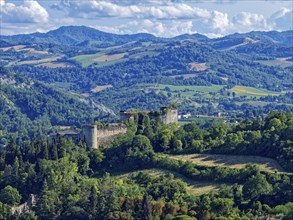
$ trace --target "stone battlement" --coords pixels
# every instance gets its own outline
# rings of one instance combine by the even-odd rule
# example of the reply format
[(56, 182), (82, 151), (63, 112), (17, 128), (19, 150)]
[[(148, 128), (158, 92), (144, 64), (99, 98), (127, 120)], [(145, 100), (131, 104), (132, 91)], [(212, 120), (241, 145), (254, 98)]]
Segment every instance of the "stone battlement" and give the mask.
[(100, 128), (99, 129), (97, 125), (87, 125), (83, 126), (82, 132), (80, 134), (80, 139), (85, 141), (88, 147), (91, 148), (97, 148), (102, 145), (110, 143), (117, 135), (127, 132), (127, 128), (128, 127), (119, 125), (119, 126), (113, 124), (109, 126), (104, 128)]
[[(108, 145), (114, 138), (120, 134), (125, 134), (127, 131), (127, 127), (122, 124), (114, 124), (102, 125), (91, 124), (87, 125), (83, 125), (81, 131), (68, 128), (62, 130), (56, 133), (57, 134), (50, 135), (50, 139), (55, 137), (60, 138), (71, 138), (77, 140), (84, 140), (88, 148), (97, 148), (102, 145)], [(144, 114), (148, 114), (151, 118), (157, 118), (164, 124), (174, 123), (178, 122), (178, 115), (177, 108), (173, 107), (165, 107), (160, 110), (161, 111), (144, 112)], [(120, 121), (123, 122), (128, 121), (137, 117), (140, 112), (130, 112), (120, 111)]]

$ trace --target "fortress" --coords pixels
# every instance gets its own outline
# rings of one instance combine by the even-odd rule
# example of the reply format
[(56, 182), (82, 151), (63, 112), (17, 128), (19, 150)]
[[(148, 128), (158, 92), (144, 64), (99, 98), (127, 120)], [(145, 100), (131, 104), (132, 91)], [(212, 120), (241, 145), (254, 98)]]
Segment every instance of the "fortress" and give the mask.
[[(75, 140), (81, 140), (85, 142), (88, 148), (97, 148), (100, 146), (109, 144), (116, 137), (120, 134), (124, 134), (128, 131), (126, 125), (122, 124), (110, 124), (103, 127), (93, 124), (89, 125), (83, 125), (81, 131), (69, 129), (60, 131), (53, 135), (50, 135), (51, 138), (71, 138)], [(151, 119), (156, 119), (160, 120), (162, 124), (177, 123), (178, 121), (178, 112), (176, 107), (164, 107), (159, 111), (152, 111), (147, 113)], [(120, 111), (120, 122), (126, 122), (130, 120), (135, 120), (140, 112), (132, 112)]]

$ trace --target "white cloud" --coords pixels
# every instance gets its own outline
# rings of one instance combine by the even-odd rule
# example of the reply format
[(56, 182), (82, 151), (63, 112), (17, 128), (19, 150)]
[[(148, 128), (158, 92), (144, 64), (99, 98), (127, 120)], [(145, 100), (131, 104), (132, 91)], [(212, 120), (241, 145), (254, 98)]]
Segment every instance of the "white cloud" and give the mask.
[[(271, 15), (262, 10), (258, 13), (245, 12), (240, 9), (232, 13), (231, 10), (221, 11), (219, 7), (208, 7), (209, 9), (204, 8), (206, 5), (204, 0), (196, 0), (192, 1), (180, 0), (146, 0), (142, 1), (132, 0), (52, 0), (53, 3), (58, 2), (51, 7), (60, 11), (48, 10), (52, 14), (49, 21), (49, 14), (45, 8), (50, 4), (48, 0), (0, 0), (1, 10), (0, 17), (3, 23), (1, 33), (13, 33), (13, 28), (9, 29), (9, 24), (15, 28), (14, 33), (33, 32), (39, 30), (43, 31), (47, 26), (49, 30), (53, 26), (58, 27), (64, 25), (85, 25), (94, 27), (103, 31), (121, 34), (128, 34), (142, 32), (149, 33), (163, 37), (171, 37), (186, 33), (202, 33), (212, 37), (216, 37), (236, 32), (247, 32), (257, 30), (285, 30), (292, 29), (293, 13), (292, 9), (286, 8), (282, 8)], [(231, 6), (238, 4), (233, 0), (210, 0), (209, 3), (230, 3), (235, 2)], [(12, 23), (28, 23), (17, 29)], [(235, 13), (234, 18), (230, 15)], [(47, 1), (45, 5), (41, 3)]]
[(154, 21), (147, 19), (143, 20), (137, 21), (132, 21), (122, 25), (114, 26), (116, 27), (100, 26), (96, 26), (98, 25), (93, 26), (93, 27), (103, 31), (108, 32), (119, 34), (125, 34), (144, 33), (148, 33), (152, 34), (156, 36), (165, 37), (172, 37), (187, 33), (191, 34), (196, 33), (193, 29), (193, 25), (192, 21), (184, 21), (180, 20), (174, 21), (167, 23), (163, 21)]
[(271, 15), (271, 16), (268, 20), (268, 21), (273, 28), (279, 30), (288, 30), (293, 28), (293, 10), (291, 10), (287, 8), (281, 8), (280, 10)]
[(16, 23), (3, 23), (1, 26), (1, 32), (0, 34), (10, 35), (19, 34), (28, 34), (38, 32), (44, 33), (58, 28), (58, 26), (56, 26), (53, 24), (46, 23), (41, 25), (39, 24), (41, 23), (26, 23), (26, 25), (20, 25)]
[(231, 31), (242, 32), (247, 32), (255, 30), (270, 30), (270, 26), (267, 24), (267, 20), (266, 19), (262, 14), (258, 14), (247, 12), (242, 12), (233, 17), (233, 24), (231, 28)]
[[(183, 34), (192, 34), (196, 32), (194, 31), (193, 30), (193, 25), (192, 21), (172, 21), (172, 23), (170, 29), (168, 31), (172, 33), (173, 36), (175, 36)], [(167, 33), (166, 34), (167, 36)]]
[(222, 32), (226, 30), (228, 27), (229, 29), (230, 23), (228, 18), (228, 14), (227, 13), (223, 13), (218, 11), (214, 11), (213, 13), (212, 24), (213, 29), (217, 29), (221, 31)]
[(3, 0), (1, 0), (1, 5), (0, 3), (1, 11), (1, 18), (3, 22), (12, 23), (43, 23), (48, 21), (49, 15), (45, 8), (44, 8), (35, 0), (24, 0), (22, 4), (20, 5), (16, 5), (12, 3), (7, 3)]
[(211, 16), (210, 12), (208, 10), (196, 7), (192, 7), (189, 5), (183, 3), (177, 4), (169, 3), (164, 5), (160, 4), (155, 4), (151, 5), (145, 4), (133, 4), (127, 6), (108, 1), (90, 0), (61, 0), (60, 4), (55, 4), (51, 7), (60, 10), (67, 10), (70, 16), (77, 17), (87, 18), (102, 17), (109, 17), (132, 18), (138, 18), (143, 19), (147, 18), (164, 19), (186, 19), (203, 18), (207, 18)]

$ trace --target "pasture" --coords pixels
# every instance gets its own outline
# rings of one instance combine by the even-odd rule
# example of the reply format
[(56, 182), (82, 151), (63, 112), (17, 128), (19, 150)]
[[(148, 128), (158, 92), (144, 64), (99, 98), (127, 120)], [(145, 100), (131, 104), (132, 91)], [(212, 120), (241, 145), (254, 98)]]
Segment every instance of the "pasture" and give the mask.
[(257, 156), (232, 155), (228, 155), (208, 154), (190, 154), (186, 155), (166, 155), (166, 156), (176, 160), (189, 161), (196, 164), (206, 166), (220, 166), (225, 167), (236, 168), (240, 169), (245, 167), (246, 165), (253, 164), (257, 164), (260, 169), (261, 170), (267, 172), (282, 172), (284, 171), (282, 167), (280, 166), (276, 160), (269, 158)]

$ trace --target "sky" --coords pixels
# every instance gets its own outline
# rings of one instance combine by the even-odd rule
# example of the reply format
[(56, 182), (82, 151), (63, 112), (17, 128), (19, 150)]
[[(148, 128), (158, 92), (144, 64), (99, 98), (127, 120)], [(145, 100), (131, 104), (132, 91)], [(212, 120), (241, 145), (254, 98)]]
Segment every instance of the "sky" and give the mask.
[(293, 29), (293, 1), (279, 0), (0, 0), (0, 35), (24, 34), (36, 32), (46, 32), (57, 28), (61, 26), (76, 25), (83, 25), (91, 27), (107, 32), (119, 34), (150, 33), (156, 36), (165, 37), (171, 37), (187, 33), (189, 34), (198, 33), (203, 34), (209, 37), (218, 37), (238, 32), (239, 33), (254, 31), (267, 31), (274, 30), (281, 31)]

